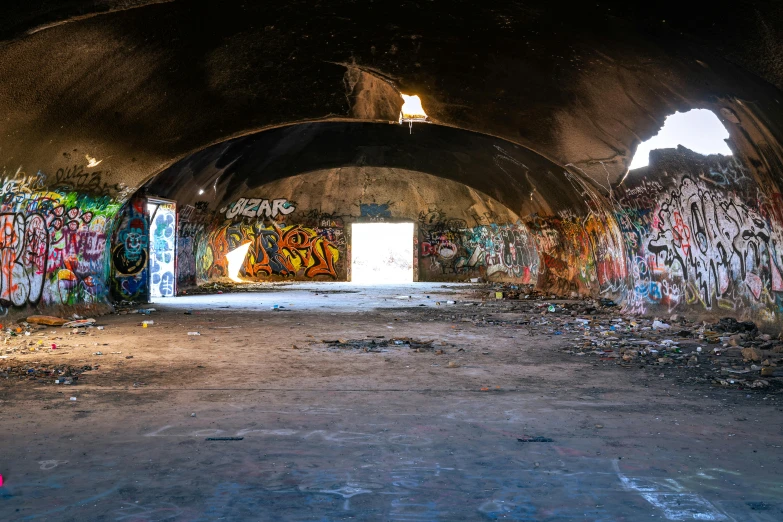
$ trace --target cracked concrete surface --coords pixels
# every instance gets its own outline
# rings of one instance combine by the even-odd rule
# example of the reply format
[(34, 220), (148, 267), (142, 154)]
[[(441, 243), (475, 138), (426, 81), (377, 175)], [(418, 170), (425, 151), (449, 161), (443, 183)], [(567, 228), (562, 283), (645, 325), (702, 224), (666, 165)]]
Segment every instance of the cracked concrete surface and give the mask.
[[(713, 388), (707, 385), (685, 386), (644, 370), (622, 368), (559, 353), (564, 341), (513, 324), (497, 325), (451, 320), (454, 309), (467, 308), (508, 318), (510, 301), (482, 301), (469, 285), (426, 285), (377, 287), (325, 284), (274, 285), (269, 292), (196, 296), (164, 300), (151, 316), (125, 315), (100, 318), (105, 330), (74, 336), (61, 329), (43, 330), (47, 340), (57, 338), (62, 356), (40, 351), (0, 362), (0, 366), (51, 361), (100, 365), (97, 370), (85, 373), (78, 386), (58, 386), (47, 381), (0, 379), (0, 414), (2, 418), (0, 469), (6, 483), (0, 490), (0, 517), (4, 520), (188, 521), (227, 520), (376, 520), (380, 521), (457, 520), (698, 520), (775, 521), (783, 517), (783, 487), (778, 470), (783, 456), (779, 396)], [(330, 348), (323, 340), (377, 338), (429, 339), (442, 344), (445, 354), (393, 346), (380, 353)], [(289, 307), (276, 313), (267, 307), (274, 301)], [(152, 318), (154, 325), (143, 329), (138, 323)]]

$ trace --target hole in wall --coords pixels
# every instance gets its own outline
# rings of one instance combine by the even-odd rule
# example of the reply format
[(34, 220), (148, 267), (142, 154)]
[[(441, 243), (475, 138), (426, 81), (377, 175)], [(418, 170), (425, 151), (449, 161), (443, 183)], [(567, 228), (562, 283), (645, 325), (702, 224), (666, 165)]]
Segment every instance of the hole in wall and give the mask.
[(351, 271), (351, 282), (362, 284), (378, 284), (409, 283), (413, 281), (413, 252), (414, 230), (413, 223), (358, 223), (352, 225), (351, 234)]
[(695, 109), (682, 113), (678, 112), (667, 117), (659, 133), (639, 146), (630, 165), (629, 170), (645, 167), (649, 164), (649, 154), (652, 150), (668, 148), (676, 148), (679, 144), (702, 155), (719, 154), (730, 156), (732, 153), (725, 140), (729, 138), (729, 133), (714, 113), (706, 109)]

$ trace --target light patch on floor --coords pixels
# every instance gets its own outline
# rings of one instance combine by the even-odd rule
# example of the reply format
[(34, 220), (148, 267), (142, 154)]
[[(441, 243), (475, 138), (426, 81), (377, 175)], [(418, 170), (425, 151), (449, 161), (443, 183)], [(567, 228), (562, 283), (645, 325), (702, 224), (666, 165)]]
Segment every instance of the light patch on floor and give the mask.
[(413, 281), (413, 236), (414, 232), (413, 223), (363, 223), (352, 225), (352, 243), (351, 251), (352, 261), (351, 268), (352, 272), (351, 279), (353, 283), (368, 284), (391, 284), (408, 283)]

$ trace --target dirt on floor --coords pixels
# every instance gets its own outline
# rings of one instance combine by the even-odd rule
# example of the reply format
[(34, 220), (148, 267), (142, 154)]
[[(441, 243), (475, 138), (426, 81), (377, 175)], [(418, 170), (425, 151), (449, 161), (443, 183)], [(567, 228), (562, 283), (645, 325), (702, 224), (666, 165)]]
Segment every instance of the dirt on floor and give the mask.
[(676, 316), (654, 321), (623, 316), (611, 301), (498, 298), (493, 288), (430, 285), (389, 290), (381, 297), (373, 289), (279, 286), (276, 295), (206, 296), (127, 309), (79, 329), (21, 324), (5, 325), (0, 349), (0, 416), (3, 420), (0, 462), (0, 519), (115, 520), (636, 520), (653, 517), (674, 520), (783, 520), (783, 487), (778, 472), (783, 456), (780, 342), (743, 323), (694, 324)]

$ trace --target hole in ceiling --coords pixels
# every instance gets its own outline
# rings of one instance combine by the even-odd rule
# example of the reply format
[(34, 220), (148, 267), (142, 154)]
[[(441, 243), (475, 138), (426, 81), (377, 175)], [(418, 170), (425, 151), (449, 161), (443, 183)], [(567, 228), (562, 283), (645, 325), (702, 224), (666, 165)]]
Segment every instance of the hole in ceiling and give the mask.
[(639, 146), (630, 165), (629, 170), (637, 169), (649, 165), (649, 152), (657, 149), (676, 148), (679, 144), (702, 155), (719, 154), (730, 156), (732, 153), (725, 140), (729, 138), (729, 133), (717, 117), (712, 111), (704, 109), (695, 109), (682, 113), (678, 112), (667, 117), (659, 133)]

